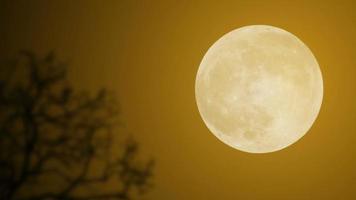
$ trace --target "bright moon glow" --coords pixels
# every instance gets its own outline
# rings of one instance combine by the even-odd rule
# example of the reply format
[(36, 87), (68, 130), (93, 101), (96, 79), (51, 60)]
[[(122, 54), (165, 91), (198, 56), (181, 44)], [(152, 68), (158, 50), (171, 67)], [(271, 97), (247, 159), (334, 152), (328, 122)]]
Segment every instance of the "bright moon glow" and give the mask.
[(195, 91), (198, 108), (203, 120), (211, 132), (222, 141), (232, 147), (249, 153), (265, 153), (280, 150), (294, 143), (299, 139), (310, 129), (318, 114), (321, 106), (323, 95), (323, 84), (321, 72), (316, 59), (306, 45), (294, 35), (282, 29), (265, 25), (252, 25), (233, 30), (222, 37), (210, 47), (202, 60), (197, 73)]

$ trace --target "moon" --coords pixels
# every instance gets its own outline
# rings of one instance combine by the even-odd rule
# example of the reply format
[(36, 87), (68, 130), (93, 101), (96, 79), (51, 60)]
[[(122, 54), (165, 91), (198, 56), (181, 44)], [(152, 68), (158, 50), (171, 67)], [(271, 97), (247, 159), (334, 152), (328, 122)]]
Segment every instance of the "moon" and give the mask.
[(317, 118), (323, 100), (323, 82), (319, 64), (310, 49), (299, 39), (288, 31), (276, 27), (265, 25), (252, 25), (236, 29), (226, 34), (219, 39), (208, 49), (201, 62), (196, 76), (195, 89), (196, 101), (200, 115), (208, 128), (216, 137), (229, 146), (242, 151), (252, 153), (266, 153), (280, 150), (294, 143), (304, 136)]

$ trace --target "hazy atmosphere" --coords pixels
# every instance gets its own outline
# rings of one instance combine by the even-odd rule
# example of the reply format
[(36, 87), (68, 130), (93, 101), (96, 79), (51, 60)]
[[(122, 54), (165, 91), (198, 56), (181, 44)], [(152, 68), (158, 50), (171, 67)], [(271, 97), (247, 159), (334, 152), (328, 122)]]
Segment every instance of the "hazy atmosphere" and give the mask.
[[(92, 92), (105, 88), (118, 99), (120, 129), (135, 139), (139, 145), (139, 158), (144, 162), (152, 158), (155, 162), (150, 179), (151, 185), (140, 199), (151, 200), (215, 200), (219, 199), (228, 200), (296, 199), (300, 200), (319, 199), (356, 199), (356, 162), (354, 158), (356, 151), (356, 130), (355, 126), (356, 112), (356, 25), (356, 4), (352, 1), (168, 1), (96, 1), (92, 0), (70, 1), (14, 1), (0, 0), (0, 55), (2, 59), (14, 57), (23, 49), (34, 53), (39, 59), (54, 51), (55, 59), (68, 65), (68, 78), (74, 89)], [(286, 149), (268, 154), (251, 154), (236, 150), (219, 141), (206, 127), (199, 114), (196, 104), (194, 86), (197, 71), (202, 58), (210, 46), (220, 37), (233, 29), (252, 24), (264, 24), (280, 27), (296, 35), (310, 48), (319, 63), (324, 83), (324, 97), (319, 115), (309, 132), (300, 140)]]

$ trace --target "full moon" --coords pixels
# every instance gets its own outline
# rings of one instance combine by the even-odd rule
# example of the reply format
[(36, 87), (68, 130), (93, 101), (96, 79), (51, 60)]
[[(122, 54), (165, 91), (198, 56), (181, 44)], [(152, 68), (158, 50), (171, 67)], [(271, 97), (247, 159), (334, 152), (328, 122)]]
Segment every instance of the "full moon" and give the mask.
[(323, 84), (322, 75), (317, 61), (310, 49), (299, 39), (294, 35), (282, 29), (266, 25), (252, 25), (236, 29), (224, 35), (211, 46), (201, 61), (196, 77), (195, 92), (198, 109), (203, 120), (210, 131), (219, 139), (226, 144), (239, 150), (252, 153), (266, 153), (280, 150), (294, 143), (306, 134), (316, 119), (321, 106), (323, 95)]

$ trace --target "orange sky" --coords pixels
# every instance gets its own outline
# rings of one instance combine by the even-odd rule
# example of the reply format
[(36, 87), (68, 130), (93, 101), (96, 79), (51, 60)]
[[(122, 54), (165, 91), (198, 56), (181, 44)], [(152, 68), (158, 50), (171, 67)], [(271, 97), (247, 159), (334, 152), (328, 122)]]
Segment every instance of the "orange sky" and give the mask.
[[(335, 1), (331, 3), (324, 1), (190, 1), (98, 1), (44, 1), (19, 1), (15, 3), (8, 1), (0, 1), (0, 54), (5, 55), (12, 55), (20, 49), (31, 49), (42, 55), (50, 50), (54, 49), (62, 60), (66, 60), (71, 66), (71, 78), (78, 87), (92, 89), (107, 87), (119, 95), (122, 111), (122, 117), (126, 124), (126, 128), (141, 142), (145, 154), (154, 156), (157, 161), (154, 180), (156, 185), (144, 199), (159, 199), (182, 200), (198, 199), (211, 200), (222, 199), (227, 200), (240, 199), (247, 200), (322, 199), (356, 199), (356, 161), (354, 157), (356, 150), (356, 130), (355, 126), (356, 112), (356, 25), (356, 4), (351, 1)], [(320, 65), (324, 81), (324, 101), (318, 118), (308, 134), (295, 144), (281, 151), (268, 154), (249, 154), (232, 149), (215, 138), (205, 126), (199, 115), (195, 101), (194, 90), (195, 76), (200, 62), (207, 49), (220, 37), (227, 32), (239, 27), (252, 24), (267, 24), (280, 27), (296, 35), (312, 50)]]

